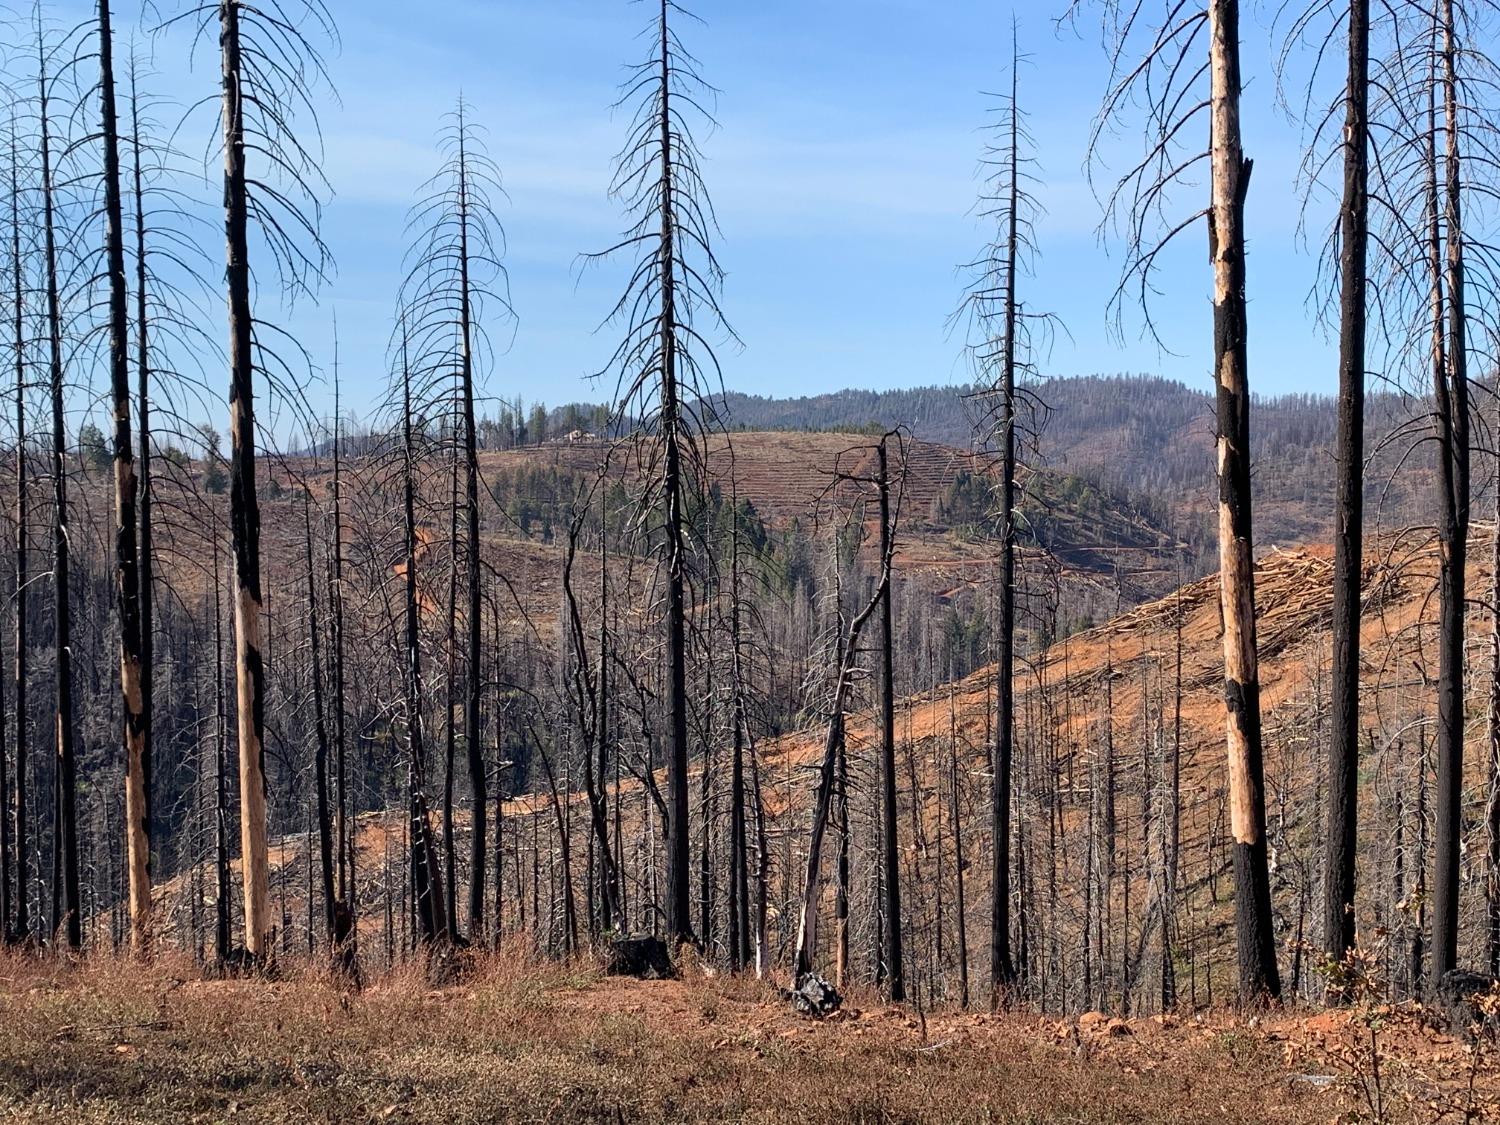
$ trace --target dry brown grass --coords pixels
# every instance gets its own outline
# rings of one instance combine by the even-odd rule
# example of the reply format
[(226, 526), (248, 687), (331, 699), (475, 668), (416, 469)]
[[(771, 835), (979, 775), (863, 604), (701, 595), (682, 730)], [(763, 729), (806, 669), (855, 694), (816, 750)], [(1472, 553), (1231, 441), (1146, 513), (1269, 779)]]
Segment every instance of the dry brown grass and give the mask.
[(680, 983), (604, 979), (592, 962), (557, 965), (512, 952), (478, 961), (461, 985), (433, 991), (415, 970), (399, 971), (351, 994), (322, 972), (291, 964), (279, 980), (201, 981), (186, 964), (168, 960), (149, 968), (104, 958), (79, 963), (0, 955), (0, 1118), (27, 1121), (702, 1121), (1325, 1122), (1355, 1106), (1344, 1081), (1322, 1086), (1295, 1077), (1305, 1071), (1339, 1074), (1335, 1059), (1319, 1059), (1316, 1038), (1288, 1034), (1289, 1016), (1257, 1028), (1228, 1016), (1082, 1029), (1022, 1014), (995, 1017), (949, 1012), (918, 1015), (856, 994), (845, 1017), (817, 1024), (793, 1016), (767, 985), (690, 970)]

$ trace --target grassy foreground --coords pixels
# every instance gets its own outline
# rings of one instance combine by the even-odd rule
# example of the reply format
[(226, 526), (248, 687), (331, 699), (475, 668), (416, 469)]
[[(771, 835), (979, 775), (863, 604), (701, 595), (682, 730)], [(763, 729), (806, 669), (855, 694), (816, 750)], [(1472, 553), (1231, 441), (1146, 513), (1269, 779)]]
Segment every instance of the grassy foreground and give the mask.
[[(1245, 1021), (1223, 1013), (1181, 1020), (1108, 1021), (1096, 1015), (1064, 1022), (1023, 1014), (918, 1013), (855, 995), (849, 1011), (821, 1024), (798, 1018), (764, 985), (689, 969), (682, 982), (644, 982), (604, 978), (592, 964), (557, 965), (509, 955), (481, 959), (461, 984), (433, 991), (415, 971), (380, 977), (354, 994), (315, 972), (293, 967), (280, 980), (205, 981), (170, 959), (149, 968), (104, 958), (77, 964), (0, 953), (0, 1119), (24, 1121), (695, 1121), (1318, 1122), (1377, 1118), (1369, 1092), (1368, 1024), (1341, 1014)], [(1409, 1028), (1401, 1037), (1378, 1030), (1383, 1117), (1393, 1120), (1491, 1120), (1494, 1071), (1453, 1040)]]

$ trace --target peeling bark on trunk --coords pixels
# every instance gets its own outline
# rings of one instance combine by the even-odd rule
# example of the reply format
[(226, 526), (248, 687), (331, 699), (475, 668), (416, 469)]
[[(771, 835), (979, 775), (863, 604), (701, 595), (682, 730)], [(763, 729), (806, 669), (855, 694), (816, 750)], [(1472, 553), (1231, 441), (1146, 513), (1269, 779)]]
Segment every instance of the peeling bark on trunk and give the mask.
[(1239, 988), (1241, 1002), (1258, 1003), (1279, 997), (1280, 985), (1272, 927), (1264, 806), (1260, 697), (1256, 640), (1252, 519), (1245, 271), (1244, 202), (1252, 166), (1242, 152), (1240, 124), (1239, 4), (1234, 0), (1211, 0), (1208, 10), (1210, 78), (1212, 201), (1209, 213), (1210, 253), (1214, 274), (1214, 349), (1218, 415), (1219, 537), (1229, 789), (1235, 887)]
[(272, 929), (268, 872), (266, 790), (264, 767), (264, 671), (261, 640), (260, 521), (256, 485), (256, 428), (254, 406), (253, 314), (251, 305), (247, 229), (246, 137), (241, 88), (240, 0), (223, 0), (220, 7), (223, 96), (222, 119), (225, 178), (226, 279), (228, 286), (231, 440), (230, 515), (235, 584), (234, 629), (239, 764), (241, 857), (246, 951), (257, 960), (270, 958)]

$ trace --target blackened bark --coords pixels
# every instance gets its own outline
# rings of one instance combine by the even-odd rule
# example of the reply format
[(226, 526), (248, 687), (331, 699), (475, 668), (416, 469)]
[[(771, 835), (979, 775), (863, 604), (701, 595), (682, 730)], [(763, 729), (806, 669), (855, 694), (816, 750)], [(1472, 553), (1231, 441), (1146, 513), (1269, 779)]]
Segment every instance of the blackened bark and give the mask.
[(659, 130), (661, 161), (659, 176), (661, 307), (659, 322), (660, 420), (664, 459), (663, 482), (664, 560), (667, 573), (666, 629), (667, 633), (669, 735), (667, 753), (668, 804), (667, 809), (667, 885), (666, 924), (671, 939), (678, 942), (693, 942), (690, 906), (688, 739), (686, 668), (686, 569), (683, 500), (685, 470), (682, 461), (683, 421), (678, 394), (677, 348), (678, 344), (676, 214), (672, 108), (671, 44), (668, 25), (669, 0), (661, 0), (659, 20)]
[[(1439, 59), (1446, 144), (1443, 195), (1443, 228), (1446, 233), (1447, 355), (1438, 382), (1447, 381), (1446, 393), (1439, 396), (1440, 454), (1447, 466), (1440, 506), (1440, 614), (1435, 828), (1430, 991), (1435, 997), (1445, 974), (1457, 967), (1464, 710), (1463, 657), (1467, 539), (1470, 519), (1470, 475), (1465, 252), (1461, 203), (1462, 183), (1456, 37), (1453, 0), (1443, 0), (1439, 10)], [(1440, 332), (1441, 305), (1435, 311), (1435, 333)]]
[(337, 798), (335, 835), (338, 870), (338, 898), (349, 910), (349, 941), (351, 958), (357, 938), (357, 919), (355, 891), (355, 840), (349, 819), (351, 814), (347, 757), (344, 627), (342, 450), (341, 443), (340, 387), (336, 361), (334, 380), (334, 426), (332, 440), (333, 477), (333, 540), (330, 564), (331, 578), (329, 597), (333, 629), (333, 703), (335, 762)]
[(738, 505), (736, 501), (731, 533), (730, 587), (730, 624), (732, 699), (732, 715), (729, 907), (729, 949), (731, 968), (736, 971), (742, 969), (751, 957), (748, 833), (744, 756), (748, 716), (745, 703), (740, 584), (740, 534)]
[[(140, 668), (139, 673), (140, 708), (137, 717), (141, 741), (141, 771), (147, 839), (152, 836), (152, 725), (154, 706), (154, 591), (150, 407), (151, 389), (150, 340), (148, 314), (148, 271), (139, 97), (135, 84), (135, 67), (131, 67), (131, 126), (133, 169), (136, 340), (138, 465), (137, 470), (137, 516), (139, 525), (137, 557)], [(149, 847), (147, 855), (147, 881), (150, 876)]]
[(1345, 95), (1344, 172), (1340, 253), (1341, 301), (1338, 414), (1335, 452), (1336, 480), (1331, 736), (1328, 767), (1328, 811), (1324, 896), (1324, 947), (1327, 957), (1340, 962), (1355, 944), (1355, 866), (1357, 835), (1359, 732), (1360, 593), (1362, 584), (1363, 450), (1366, 317), (1365, 296), (1368, 231), (1368, 136), (1369, 0), (1351, 0), (1349, 7), (1348, 77)]
[(45, 56), (39, 49), (39, 111), (51, 417), (53, 501), (54, 671), (54, 747), (56, 756), (54, 782), (53, 910), (50, 927), (55, 938), (61, 930), (69, 947), (77, 950), (82, 944), (81, 907), (76, 814), (76, 765), (74, 708), (72, 691), (71, 594), (71, 547), (69, 534), (62, 324), (56, 241), (56, 214), (51, 145), (50, 88)]
[(1208, 11), (1210, 75), (1212, 198), (1209, 214), (1211, 259), (1214, 271), (1214, 346), (1218, 425), (1220, 583), (1223, 617), (1228, 755), (1240, 999), (1247, 1004), (1280, 997), (1280, 984), (1272, 926), (1264, 804), (1260, 698), (1255, 617), (1245, 271), (1244, 204), (1251, 164), (1243, 155), (1240, 125), (1239, 5), (1236, 0), (1211, 0)]
[(304, 495), (305, 548), (308, 591), (309, 636), (315, 736), (314, 777), (321, 881), (326, 939), (331, 947), (336, 943), (335, 917), (337, 898), (329, 792), (329, 736), (325, 713), (320, 622), (317, 595), (317, 574), (314, 564), (310, 493)]
[(216, 518), (213, 525), (214, 598), (215, 676), (215, 720), (214, 727), (215, 783), (214, 805), (215, 815), (215, 958), (222, 965), (227, 962), (231, 951), (231, 923), (228, 806), (228, 749), (224, 659), (223, 618), (220, 587), (222, 573), (219, 557), (220, 534)]
[(880, 592), (880, 671), (882, 818), (882, 845), (885, 928), (885, 956), (889, 997), (894, 1001), (905, 1000), (905, 981), (902, 940), (903, 923), (900, 884), (894, 720), (892, 589), (890, 561), (892, 557), (892, 535), (889, 466), (887, 440), (883, 437), (877, 449), (881, 557), (883, 561)]
[(30, 855), (27, 795), (27, 771), (29, 732), (27, 694), (29, 512), (27, 446), (25, 300), (24, 260), (21, 255), (19, 161), (14, 125), (12, 121), (10, 156), (10, 178), (13, 284), (14, 410), (16, 437), (16, 520), (14, 652), (15, 743), (14, 806), (16, 888), (15, 927), (17, 935), (23, 939), (30, 934)]
[(432, 831), (425, 791), (425, 755), (422, 712), (423, 690), (420, 651), (420, 623), (417, 587), (418, 541), (415, 512), (415, 441), (412, 424), (411, 375), (403, 341), (402, 369), (404, 569), (405, 666), (403, 675), (408, 743), (407, 776), (411, 881), (413, 904), (423, 943), (446, 943), (452, 936), (441, 868)]
[(486, 839), (487, 794), (480, 725), (482, 677), (480, 671), (481, 618), (478, 471), (473, 360), (473, 333), (470, 278), (468, 169), (465, 157), (466, 133), (459, 127), (459, 228), (460, 312), (467, 565), (465, 719), (466, 750), (471, 789), (471, 838), (469, 893), (469, 924), (471, 936), (478, 936), (483, 928), (485, 875), (487, 858)]
[(1005, 1002), (1016, 981), (1010, 941), (1011, 784), (1014, 726), (1015, 545), (1016, 407), (1015, 384), (1017, 314), (1016, 280), (1020, 193), (1018, 149), (1020, 134), (1016, 64), (1013, 53), (1009, 128), (1008, 225), (1005, 252), (1005, 289), (1001, 364), (1000, 503), (999, 618), (996, 645), (996, 702), (993, 759), (991, 766), (991, 825), (992, 847), (990, 952), (990, 1005), (993, 1009)]
[(261, 641), (260, 520), (256, 480), (256, 429), (254, 401), (253, 315), (250, 294), (245, 114), (240, 33), (240, 0), (222, 0), (220, 11), (223, 93), (222, 123), (225, 166), (224, 192), (229, 329), (231, 441), (230, 519), (235, 582), (234, 635), (240, 794), (240, 822), (245, 948), (253, 958), (270, 956), (271, 921), (267, 849), (266, 786), (264, 767), (264, 670)]
[(109, 323), (108, 339), (113, 431), (113, 469), (115, 528), (115, 580), (120, 632), (120, 685), (123, 721), (122, 739), (125, 764), (125, 813), (131, 949), (139, 957), (150, 952), (150, 839), (145, 769), (145, 727), (141, 689), (142, 652), (137, 537), (137, 487), (131, 422), (132, 396), (128, 366), (129, 335), (119, 140), (109, 0), (98, 0), (98, 24), (105, 217)]

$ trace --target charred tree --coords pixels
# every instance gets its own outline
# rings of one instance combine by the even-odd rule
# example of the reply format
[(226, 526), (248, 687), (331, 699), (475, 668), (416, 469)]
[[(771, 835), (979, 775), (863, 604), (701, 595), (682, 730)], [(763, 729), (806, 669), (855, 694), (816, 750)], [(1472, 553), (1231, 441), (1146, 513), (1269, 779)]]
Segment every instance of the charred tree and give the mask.
[(254, 233), (288, 302), (321, 283), (330, 261), (318, 231), (324, 182), (319, 167), (320, 148), (298, 129), (312, 118), (311, 136), (318, 137), (312, 91), (329, 80), (315, 41), (335, 38), (332, 16), (321, 0), (267, 0), (253, 5), (242, 0), (214, 0), (189, 7), (166, 23), (188, 22), (201, 37), (217, 26), (221, 74), (217, 139), (222, 158), (231, 446), (229, 504), (234, 580), (233, 625), (239, 767), (241, 866), (246, 951), (260, 962), (271, 958), (272, 922), (267, 854), (266, 699), (258, 463), (257, 396), (300, 398), (293, 366), (268, 340), (277, 330), (257, 315), (250, 249)]
[(73, 692), (72, 610), (67, 451), (64, 400), (63, 316), (59, 260), (57, 202), (52, 131), (53, 76), (48, 73), (49, 57), (38, 29), (38, 98), (40, 161), (51, 432), (51, 472), (53, 480), (53, 560), (54, 724), (53, 902), (50, 931), (74, 950), (82, 946), (82, 912), (76, 810), (76, 735)]
[[(1143, 158), (1119, 180), (1106, 201), (1108, 215), (1123, 221), (1128, 258), (1112, 304), (1118, 317), (1127, 303), (1141, 303), (1150, 333), (1157, 333), (1149, 303), (1163, 249), (1206, 218), (1213, 279), (1213, 350), (1216, 397), (1220, 603), (1222, 610), (1228, 792), (1234, 875), (1239, 994), (1244, 1003), (1259, 1003), (1281, 995), (1270, 900), (1255, 612), (1244, 210), (1251, 169), (1242, 146), (1239, 5), (1237, 0), (1159, 6), (1149, 0), (1102, 0), (1107, 33), (1113, 41), (1111, 78), (1092, 147), (1096, 160), (1102, 132), (1138, 106), (1144, 114), (1147, 150)], [(1208, 205), (1173, 223), (1164, 218), (1175, 191), (1193, 186), (1206, 165), (1210, 186)], [(1208, 148), (1195, 148), (1187, 138), (1206, 125)]]
[(132, 389), (129, 376), (129, 327), (120, 146), (109, 0), (98, 0), (99, 83), (105, 234), (105, 263), (108, 280), (108, 342), (113, 431), (113, 472), (115, 527), (115, 580), (119, 622), (119, 659), (125, 769), (125, 828), (129, 897), (131, 949), (137, 956), (148, 956), (151, 941), (150, 832), (146, 765), (149, 754), (142, 682), (144, 664), (138, 548), (137, 481), (132, 430)]
[(1224, 627), (1225, 688), (1236, 903), (1236, 925), (1240, 996), (1244, 1003), (1279, 998), (1280, 986), (1272, 924), (1266, 838), (1258, 663), (1256, 641), (1246, 296), (1244, 206), (1252, 164), (1243, 155), (1240, 122), (1239, 6), (1236, 0), (1210, 0), (1207, 19), (1209, 44), (1211, 201), (1209, 212), (1210, 253), (1214, 274), (1214, 343), (1218, 425), (1220, 590)]
[[(505, 323), (513, 320), (502, 257), (504, 238), (493, 199), (502, 194), (499, 169), (486, 153), (467, 106), (461, 100), (439, 140), (445, 162), (424, 187), (407, 225), (416, 237), (403, 286), (403, 306), (407, 308), (414, 363), (425, 376), (412, 387), (412, 404), (422, 409), (448, 408), (455, 421), (453, 520), (457, 519), (458, 473), (462, 478), (464, 604), (462, 616), (465, 662), (463, 701), (465, 747), (471, 791), (469, 918), (471, 938), (483, 933), (487, 854), (487, 784), (480, 727), (483, 672), (480, 656), (482, 616), (475, 394), (487, 341), (484, 325), (487, 306)], [(453, 571), (449, 628), (457, 630), (457, 570)], [(452, 566), (458, 567), (457, 534), (453, 535)], [(451, 819), (445, 807), (445, 840)], [(450, 707), (448, 723), (451, 741), (453, 715)]]
[(403, 527), (403, 660), (402, 679), (407, 749), (408, 840), (413, 907), (424, 944), (446, 944), (453, 936), (437, 844), (433, 834), (426, 794), (426, 759), (423, 716), (424, 689), (421, 658), (418, 570), (420, 544), (416, 518), (417, 441), (413, 422), (412, 369), (408, 346), (406, 317), (403, 312), (399, 333), (396, 377), (399, 382), (400, 426), (401, 436), (400, 463)]
[(617, 158), (611, 193), (622, 201), (632, 224), (614, 246), (589, 258), (594, 261), (620, 252), (637, 255), (630, 280), (608, 319), (624, 323), (624, 335), (607, 368), (617, 373), (616, 401), (622, 418), (634, 412), (652, 438), (647, 491), (641, 502), (642, 512), (654, 511), (656, 550), (665, 585), (662, 624), (666, 645), (666, 927), (673, 942), (694, 942), (690, 905), (691, 891), (689, 804), (688, 597), (690, 537), (688, 507), (700, 488), (703, 429), (713, 423), (712, 390), (721, 381), (705, 325), (716, 325), (730, 335), (717, 303), (723, 275), (710, 245), (717, 226), (701, 171), (690, 118), (707, 116), (704, 103), (712, 93), (672, 27), (671, 14), (687, 15), (675, 0), (660, 0), (649, 32), (653, 53), (629, 71), (620, 105), (635, 105), (626, 144)]
[(1012, 821), (1015, 697), (1016, 573), (1019, 417), (1024, 400), (1020, 380), (1035, 371), (1034, 352), (1044, 345), (1054, 323), (1050, 315), (1025, 308), (1019, 292), (1021, 275), (1029, 271), (1035, 253), (1034, 224), (1042, 209), (1028, 191), (1031, 140), (1019, 102), (1019, 67), (1022, 60), (1013, 28), (1009, 93), (998, 102), (998, 115), (980, 159), (981, 189), (974, 213), (991, 234), (981, 254), (963, 268), (971, 279), (953, 319), (965, 321), (967, 356), (980, 389), (971, 398), (978, 406), (980, 441), (996, 453), (998, 476), (995, 485), (998, 529), (997, 624), (995, 635), (995, 687), (990, 770), (991, 891), (989, 1004), (993, 1007), (1006, 1003), (1017, 984), (1017, 967), (1012, 949)]
[(1366, 283), (1369, 230), (1369, 138), (1370, 0), (1350, 0), (1348, 16), (1348, 75), (1344, 97), (1345, 118), (1343, 138), (1344, 182), (1340, 221), (1340, 301), (1338, 414), (1335, 446), (1336, 480), (1332, 634), (1333, 638), (1332, 705), (1328, 769), (1328, 810), (1324, 892), (1324, 951), (1331, 961), (1342, 961), (1355, 944), (1355, 868), (1358, 819), (1360, 606), (1363, 566), (1364, 384), (1366, 368)]
[[(1438, 187), (1438, 154), (1432, 156), (1433, 379), (1439, 430), (1439, 550), (1440, 564), (1438, 702), (1430, 987), (1435, 996), (1445, 975), (1457, 967), (1464, 746), (1464, 653), (1467, 545), (1470, 517), (1469, 395), (1465, 237), (1462, 206), (1464, 192), (1458, 37), (1454, 0), (1441, 0), (1437, 8), (1434, 49), (1445, 146), (1441, 163), (1443, 175)], [(1429, 134), (1436, 138), (1435, 121)]]
[[(897, 790), (894, 725), (893, 641), (891, 564), (895, 529), (892, 520), (887, 438), (882, 438), (877, 448), (877, 477), (880, 548), (882, 566), (878, 591), (880, 619), (880, 741), (882, 797), (882, 842), (885, 942), (884, 956), (886, 965), (888, 994), (893, 1001), (905, 1000), (905, 973), (903, 961), (902, 928), (903, 921), (900, 888), (900, 856), (897, 832)], [(844, 795), (842, 804), (847, 838), (847, 799)], [(840, 760), (845, 751), (840, 743)]]
[(16, 857), (15, 934), (23, 940), (31, 933), (30, 896), (30, 844), (27, 795), (29, 733), (27, 684), (29, 559), (29, 487), (28, 483), (26, 291), (25, 261), (21, 253), (20, 166), (15, 119), (11, 120), (9, 168), (12, 276), (12, 340), (14, 353), (15, 495), (14, 617), (13, 692), (15, 709), (13, 803)]
[(317, 593), (318, 581), (314, 560), (310, 489), (304, 495), (305, 560), (308, 595), (308, 632), (315, 741), (314, 764), (314, 782), (321, 882), (326, 940), (331, 950), (336, 943), (335, 917), (338, 899), (335, 880), (334, 849), (330, 803), (329, 759), (330, 745), (324, 695), (324, 680), (321, 645), (322, 639)]

